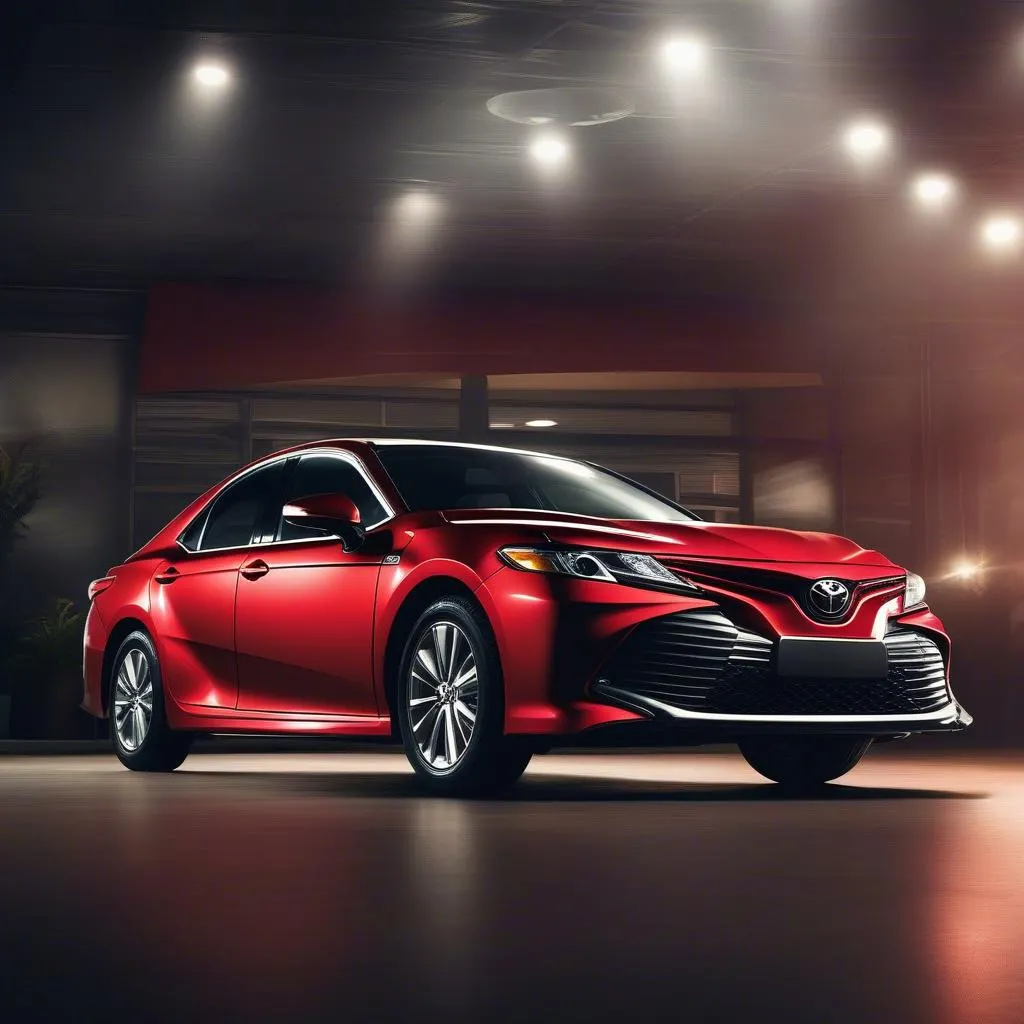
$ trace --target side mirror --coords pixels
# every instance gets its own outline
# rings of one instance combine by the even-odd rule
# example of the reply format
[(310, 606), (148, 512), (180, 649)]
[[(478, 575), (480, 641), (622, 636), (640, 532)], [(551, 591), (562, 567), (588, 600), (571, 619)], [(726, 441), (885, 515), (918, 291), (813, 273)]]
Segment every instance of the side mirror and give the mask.
[(285, 521), (293, 526), (312, 531), (317, 531), (329, 536), (338, 536), (347, 552), (361, 547), (365, 532), (360, 524), (360, 514), (354, 502), (345, 495), (338, 493), (316, 495), (295, 499), (284, 506), (282, 515)]

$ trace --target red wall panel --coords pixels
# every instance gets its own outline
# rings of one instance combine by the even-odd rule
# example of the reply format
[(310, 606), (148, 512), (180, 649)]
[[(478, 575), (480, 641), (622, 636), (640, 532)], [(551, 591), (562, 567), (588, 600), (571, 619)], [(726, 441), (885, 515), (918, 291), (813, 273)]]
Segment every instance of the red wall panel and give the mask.
[(161, 284), (150, 292), (141, 356), (140, 389), (143, 393), (237, 388), (278, 382), (383, 373), (487, 374), (685, 370), (700, 372), (816, 372), (818, 360), (810, 346), (748, 315), (647, 306), (638, 301), (632, 306), (567, 301), (508, 300), (390, 307), (354, 297), (305, 288), (276, 286)]

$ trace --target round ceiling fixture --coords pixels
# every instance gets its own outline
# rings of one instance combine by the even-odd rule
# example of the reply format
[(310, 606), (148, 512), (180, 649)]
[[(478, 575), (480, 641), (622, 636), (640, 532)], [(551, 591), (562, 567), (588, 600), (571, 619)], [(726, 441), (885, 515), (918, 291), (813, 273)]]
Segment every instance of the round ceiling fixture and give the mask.
[(516, 123), (536, 126), (545, 125), (572, 127), (602, 124), (625, 118), (634, 112), (634, 104), (620, 93), (601, 88), (566, 87), (509, 92), (497, 95), (487, 101), (487, 109), (494, 115)]

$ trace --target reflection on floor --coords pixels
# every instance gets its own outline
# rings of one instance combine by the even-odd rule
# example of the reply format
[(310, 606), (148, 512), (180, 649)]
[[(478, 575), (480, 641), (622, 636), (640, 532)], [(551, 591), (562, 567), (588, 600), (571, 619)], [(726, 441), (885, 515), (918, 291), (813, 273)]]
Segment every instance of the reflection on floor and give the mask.
[(1024, 758), (915, 757), (879, 750), (823, 798), (784, 798), (732, 755), (552, 755), (540, 758), (508, 800), (477, 803), (423, 799), (401, 757), (390, 754), (195, 754), (172, 776), (132, 776), (107, 757), (0, 757), (0, 963), (9, 982), (0, 988), (0, 1020), (60, 1019), (413, 1021), (600, 1020), (849, 1022), (1019, 1022), (1024, 995)]

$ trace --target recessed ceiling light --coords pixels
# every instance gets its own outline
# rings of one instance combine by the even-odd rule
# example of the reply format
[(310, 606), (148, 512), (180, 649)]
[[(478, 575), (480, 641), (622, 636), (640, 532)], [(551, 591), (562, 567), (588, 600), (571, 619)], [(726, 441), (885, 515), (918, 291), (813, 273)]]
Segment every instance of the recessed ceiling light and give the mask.
[(626, 95), (614, 90), (589, 87), (562, 87), (514, 91), (500, 94), (490, 98), (486, 105), (489, 112), (503, 119), (532, 126), (555, 125), (564, 127), (597, 126), (629, 116), (634, 110), (633, 101)]
[(491, 422), (489, 426), (492, 429), (514, 429), (517, 425), (512, 422)]
[(230, 78), (229, 70), (222, 64), (213, 62), (201, 62), (193, 68), (193, 78), (198, 84), (207, 88), (220, 88), (226, 86)]
[(557, 421), (549, 419), (535, 419), (531, 420), (527, 420), (525, 426), (533, 428), (547, 428), (557, 426)]
[(911, 184), (911, 192), (916, 203), (924, 209), (935, 210), (946, 208), (955, 199), (957, 188), (955, 180), (948, 174), (937, 172), (924, 172), (914, 178)]
[(710, 48), (706, 40), (699, 36), (689, 33), (670, 36), (661, 44), (661, 57), (664, 65), (671, 73), (692, 76), (699, 75), (706, 70), (710, 56)]
[(849, 156), (858, 163), (867, 164), (875, 163), (885, 156), (891, 145), (891, 134), (887, 124), (875, 119), (863, 118), (848, 124), (842, 134), (843, 146)]
[(1005, 253), (1018, 249), (1024, 233), (1020, 219), (1014, 216), (1003, 214), (993, 214), (984, 219), (979, 228), (979, 235), (982, 245), (991, 252), (997, 254)]
[(546, 168), (556, 168), (565, 164), (569, 155), (569, 146), (564, 137), (558, 134), (549, 132), (537, 136), (530, 144), (530, 154), (537, 163)]

